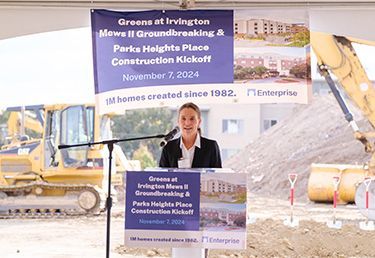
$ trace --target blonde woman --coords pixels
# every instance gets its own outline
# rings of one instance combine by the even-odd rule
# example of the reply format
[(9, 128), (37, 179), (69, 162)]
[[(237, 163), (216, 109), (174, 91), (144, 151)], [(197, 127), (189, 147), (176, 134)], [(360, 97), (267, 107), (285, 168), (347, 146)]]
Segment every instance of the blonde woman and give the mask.
[(201, 112), (198, 106), (193, 103), (189, 102), (180, 107), (178, 115), (178, 123), (181, 133), (181, 137), (177, 139), (170, 141), (163, 149), (159, 164), (160, 167), (191, 168), (221, 168), (222, 166), (219, 146), (216, 141), (202, 137), (200, 132), (201, 116)]

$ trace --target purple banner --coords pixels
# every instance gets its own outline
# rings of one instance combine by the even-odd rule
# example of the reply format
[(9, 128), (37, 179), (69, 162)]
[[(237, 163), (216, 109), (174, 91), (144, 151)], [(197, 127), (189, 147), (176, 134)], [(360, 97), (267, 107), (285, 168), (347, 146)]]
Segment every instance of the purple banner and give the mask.
[(118, 12), (103, 10), (92, 10), (91, 20), (92, 26), (95, 84), (96, 94), (119, 89), (159, 85), (203, 84), (208, 83), (233, 83), (233, 11), (229, 10), (159, 11), (127, 12)]
[(125, 219), (125, 245), (131, 247), (181, 247), (235, 249), (242, 249), (246, 247), (246, 205), (247, 195), (246, 184), (247, 180), (246, 174), (217, 172), (213, 173), (206, 170), (175, 169), (167, 172), (162, 169), (157, 171), (127, 172), (126, 177), (126, 196)]
[(199, 217), (200, 177), (200, 173), (194, 172), (179, 173), (169, 172), (127, 172), (126, 200), (125, 225), (125, 229), (172, 230), (186, 230), (199, 231)]

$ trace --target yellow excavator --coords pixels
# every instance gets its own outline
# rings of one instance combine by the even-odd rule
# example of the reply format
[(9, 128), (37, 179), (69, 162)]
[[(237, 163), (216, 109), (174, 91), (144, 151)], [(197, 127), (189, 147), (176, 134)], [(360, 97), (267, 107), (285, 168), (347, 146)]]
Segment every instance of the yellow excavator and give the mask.
[[(8, 143), (2, 146), (0, 150), (0, 217), (17, 216), (34, 216), (50, 214), (78, 215), (83, 214), (96, 214), (103, 210), (106, 196), (108, 163), (107, 159), (108, 155), (106, 146), (100, 145), (62, 149), (58, 149), (58, 145), (71, 145), (111, 139), (110, 120), (110, 115), (98, 116), (94, 105), (66, 105), (50, 105), (7, 108), (10, 113), (8, 121)], [(139, 162), (127, 160), (120, 147), (114, 146), (112, 181), (113, 185), (122, 186), (122, 172), (129, 169), (136, 170), (140, 167)]]
[[(350, 203), (355, 202), (360, 211), (366, 216), (371, 219), (375, 219), (375, 211), (373, 207), (369, 209), (365, 208), (366, 201), (365, 196), (367, 191), (371, 199), (375, 198), (375, 185), (374, 181), (375, 171), (375, 146), (371, 139), (375, 137), (375, 131), (368, 132), (364, 132), (360, 130), (346, 104), (341, 92), (345, 92), (345, 94), (362, 112), (374, 129), (375, 125), (375, 89), (360, 61), (353, 46), (353, 43), (371, 45), (375, 46), (374, 42), (347, 37), (337, 36), (319, 32), (311, 32), (311, 45), (317, 57), (319, 73), (324, 77), (344, 114), (345, 118), (353, 129), (355, 138), (361, 142), (364, 146), (365, 151), (371, 154), (371, 158), (366, 164), (360, 165), (330, 164), (312, 164), (311, 171), (308, 183), (308, 196), (310, 200), (318, 202), (328, 202), (333, 200), (335, 189), (338, 194), (339, 201), (343, 203)], [(337, 80), (333, 80), (332, 76), (336, 76)]]

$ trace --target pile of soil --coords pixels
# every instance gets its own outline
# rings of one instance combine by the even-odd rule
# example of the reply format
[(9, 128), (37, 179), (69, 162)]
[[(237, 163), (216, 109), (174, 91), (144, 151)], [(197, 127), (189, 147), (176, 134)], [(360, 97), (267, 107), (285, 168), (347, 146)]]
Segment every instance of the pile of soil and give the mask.
[[(239, 172), (249, 174), (248, 182), (249, 191), (261, 195), (277, 197), (283, 199), (288, 199), (290, 185), (288, 178), (288, 173), (297, 173), (298, 177), (295, 187), (295, 196), (307, 200), (307, 185), (311, 163), (350, 164), (362, 164), (370, 159), (370, 155), (364, 151), (363, 145), (354, 138), (352, 130), (333, 96), (327, 95), (325, 96), (314, 96), (311, 103), (307, 105), (297, 105), (292, 114), (272, 127), (241, 151), (226, 161), (223, 167), (229, 167)], [(353, 106), (348, 105), (362, 131), (369, 131), (371, 127), (358, 109)]]
[[(248, 238), (246, 250), (240, 251), (224, 251), (214, 250), (210, 253), (210, 257), (338, 257), (373, 257), (375, 253), (371, 245), (374, 244), (373, 236), (373, 232), (363, 232), (353, 225), (346, 225), (341, 230), (329, 229), (324, 224), (311, 221), (302, 221), (298, 228), (289, 228), (284, 226), (282, 222), (269, 219), (255, 224), (248, 227)], [(352, 238), (352, 242), (347, 240)]]

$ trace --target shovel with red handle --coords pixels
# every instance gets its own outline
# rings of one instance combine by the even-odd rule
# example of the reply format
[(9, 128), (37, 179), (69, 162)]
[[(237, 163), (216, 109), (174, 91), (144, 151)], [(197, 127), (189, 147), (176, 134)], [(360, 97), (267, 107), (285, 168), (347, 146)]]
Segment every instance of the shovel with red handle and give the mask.
[(371, 182), (371, 178), (370, 177), (366, 177), (363, 183), (364, 183), (366, 187), (365, 198), (366, 219), (365, 221), (361, 221), (359, 224), (360, 229), (364, 230), (368, 230), (371, 231), (375, 230), (374, 221), (371, 220), (370, 222), (369, 217), (369, 191)]
[(290, 216), (284, 220), (284, 225), (291, 227), (297, 227), (299, 224), (299, 220), (294, 217), (294, 186), (296, 182), (298, 174), (291, 173), (287, 175), (291, 186), (290, 187)]
[(330, 228), (339, 229), (341, 229), (342, 225), (342, 221), (337, 220), (336, 217), (336, 212), (338, 197), (338, 189), (340, 182), (340, 177), (338, 176), (334, 176), (333, 179), (334, 190), (333, 197), (333, 219), (327, 222), (327, 226)]

